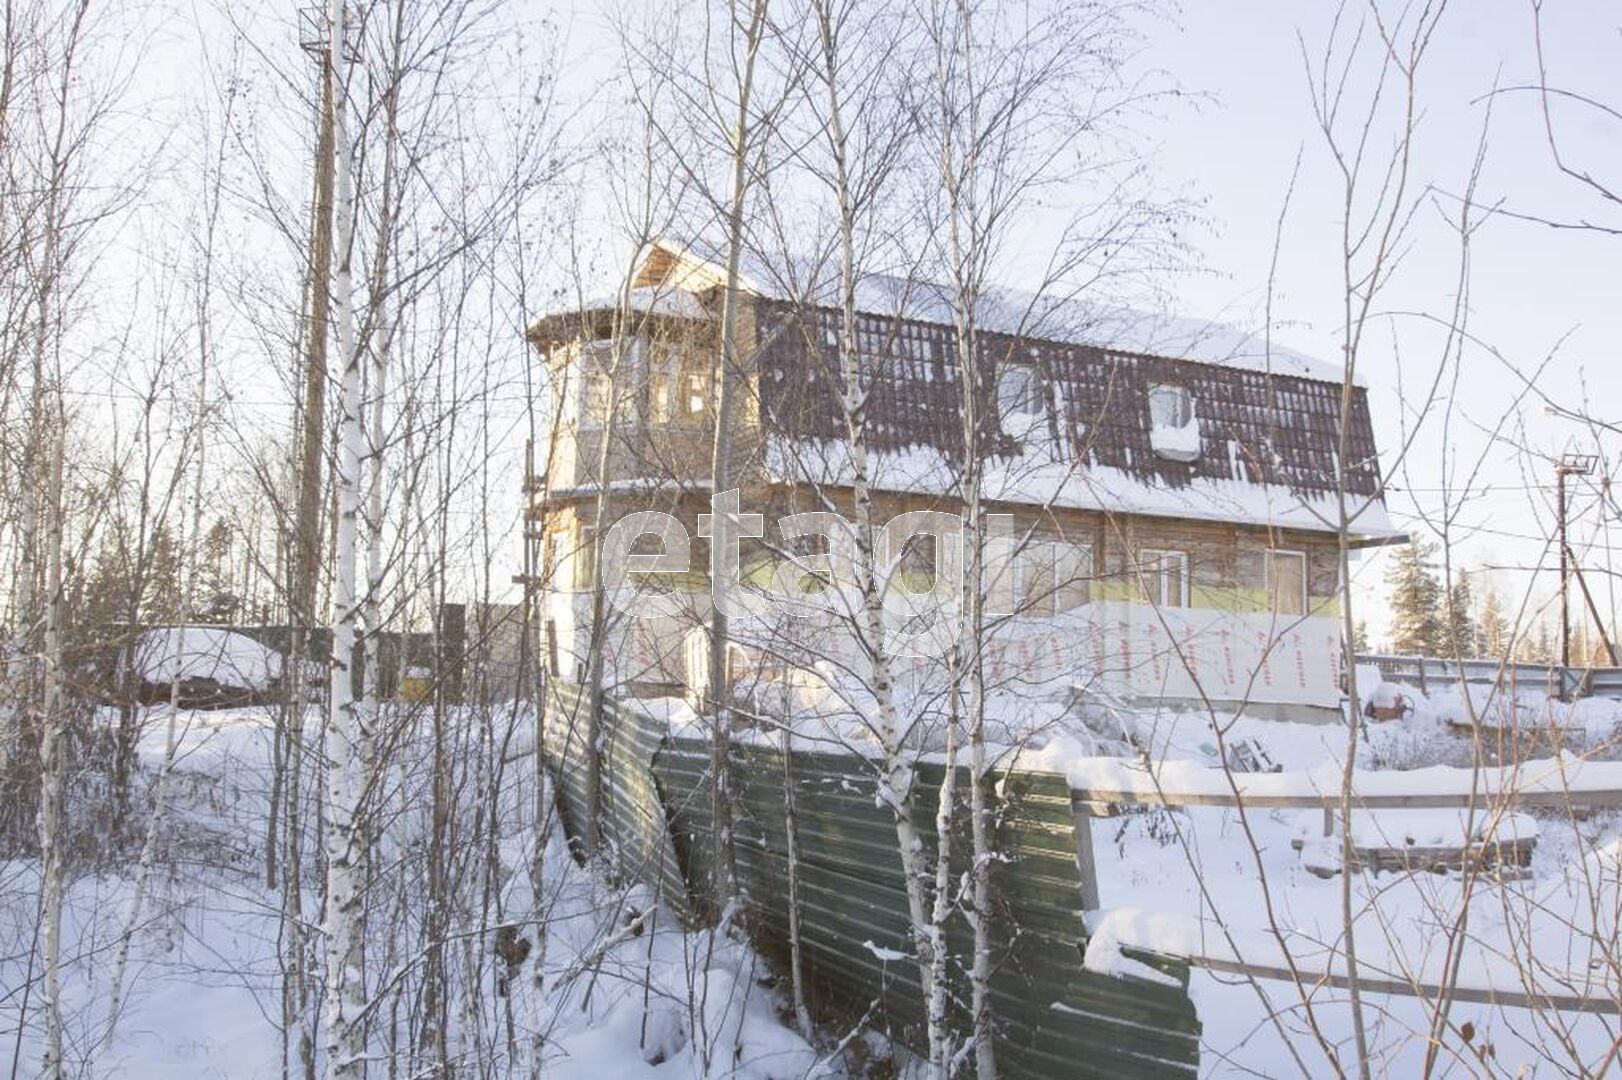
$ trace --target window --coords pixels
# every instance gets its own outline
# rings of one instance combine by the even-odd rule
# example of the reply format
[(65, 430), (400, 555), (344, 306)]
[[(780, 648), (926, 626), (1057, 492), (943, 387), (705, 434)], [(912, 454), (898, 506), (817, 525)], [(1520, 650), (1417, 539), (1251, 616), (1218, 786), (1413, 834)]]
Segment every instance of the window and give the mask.
[(1180, 429), (1188, 427), (1193, 421), (1192, 397), (1185, 387), (1170, 385), (1156, 385), (1149, 389), (1150, 413), (1153, 427), (1165, 429)]
[(692, 423), (702, 419), (707, 408), (709, 377), (706, 362), (700, 358), (681, 353), (658, 356), (652, 367), (649, 386), (651, 419), (656, 422)]
[[(635, 582), (637, 589), (643, 593), (668, 593), (674, 590), (673, 575), (668, 573), (650, 572), (638, 572), (629, 574), (629, 579)], [(628, 554), (646, 556), (664, 556), (668, 550), (664, 536), (657, 532), (645, 531), (634, 538), (631, 543)]]
[(1149, 389), (1150, 429), (1151, 447), (1157, 456), (1173, 461), (1191, 463), (1199, 458), (1201, 450), (1201, 436), (1200, 427), (1194, 414), (1191, 396), (1185, 388), (1173, 385), (1157, 385)]
[(915, 532), (906, 538), (897, 567), (896, 586), (902, 592), (921, 594), (928, 593), (935, 587), (937, 574), (937, 537), (932, 533)]
[(1014, 587), (1016, 595), (1016, 609), (1019, 614), (1036, 617), (1051, 617), (1089, 602), (1092, 571), (1091, 548), (1060, 541), (1032, 541), (1014, 557)]
[(624, 400), (626, 387), (632, 382), (626, 376), (634, 358), (627, 349), (620, 357), (617, 371), (614, 342), (605, 340), (582, 343), (580, 350), (578, 368), (580, 402), (579, 413), (581, 426), (588, 429), (600, 428), (606, 425), (616, 399)]
[(607, 425), (611, 407), (618, 410), (617, 423), (623, 427), (634, 425), (638, 420), (641, 386), (649, 383), (653, 413), (663, 416), (664, 410), (658, 403), (670, 398), (670, 384), (658, 371), (648, 372), (647, 344), (639, 338), (618, 341), (606, 339), (581, 343), (574, 377), (578, 380), (580, 426), (587, 429), (599, 429)]
[(1006, 421), (1012, 420), (1016, 423), (1023, 420), (1028, 423), (1042, 416), (1044, 411), (1041, 383), (1036, 368), (1027, 364), (1010, 363), (1002, 365), (998, 378), (998, 391), (997, 395), (999, 414)]
[(1093, 576), (1092, 549), (1088, 546), (1060, 542), (1056, 544), (1055, 570), (1056, 586), (1054, 605), (1056, 613), (1072, 610), (1089, 602), (1091, 598), (1091, 583)]
[(1306, 557), (1304, 552), (1274, 549), (1267, 552), (1267, 583), (1270, 609), (1273, 613), (1284, 615), (1305, 615), (1307, 610)]
[(664, 370), (656, 370), (650, 381), (650, 420), (654, 422), (666, 421), (672, 417), (676, 393), (675, 380)]
[(782, 551), (784, 557), (778, 564), (773, 576), (775, 586), (793, 595), (813, 595), (823, 593), (831, 583), (833, 558), (831, 537), (813, 531), (790, 534), (784, 537)]
[(553, 531), (548, 531), (543, 535), (540, 558), (540, 572), (544, 580), (549, 583), (553, 582), (556, 569), (558, 538), (560, 533)]
[(595, 581), (595, 543), (596, 531), (594, 526), (581, 525), (579, 529), (579, 541), (573, 556), (573, 575), (575, 587), (580, 589), (591, 588)]
[(1034, 541), (1015, 556), (1015, 584), (1019, 614), (1043, 618), (1052, 614), (1056, 591), (1054, 557), (1054, 544)]
[(1189, 607), (1189, 565), (1187, 552), (1160, 550), (1145, 550), (1140, 552), (1139, 561), (1146, 601), (1160, 607)]

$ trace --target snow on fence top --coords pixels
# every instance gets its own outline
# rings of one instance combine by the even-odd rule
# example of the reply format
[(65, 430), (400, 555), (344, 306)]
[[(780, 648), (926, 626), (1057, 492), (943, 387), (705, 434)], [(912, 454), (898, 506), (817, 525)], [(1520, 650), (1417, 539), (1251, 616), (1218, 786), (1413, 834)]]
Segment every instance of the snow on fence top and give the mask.
[(133, 654), (135, 670), (149, 683), (164, 684), (186, 679), (210, 679), (221, 685), (256, 690), (266, 689), (281, 674), (281, 656), (276, 651), (245, 635), (216, 627), (191, 627), (148, 630), (136, 641)]
[[(1316, 807), (1339, 804), (1344, 779), (1340, 765), (1330, 762), (1311, 769), (1273, 773), (1231, 773), (1190, 760), (1169, 760), (1150, 767), (1128, 759), (1108, 757), (1069, 758), (1048, 762), (1038, 750), (1028, 766), (1062, 772), (1068, 779), (1079, 802), (1178, 805), (1233, 805), (1240, 800), (1259, 807)], [(1352, 802), (1368, 808), (1440, 806), (1510, 802), (1520, 805), (1622, 807), (1622, 761), (1596, 761), (1563, 752), (1550, 758), (1478, 769), (1438, 766), (1399, 771), (1355, 770), (1351, 778)]]

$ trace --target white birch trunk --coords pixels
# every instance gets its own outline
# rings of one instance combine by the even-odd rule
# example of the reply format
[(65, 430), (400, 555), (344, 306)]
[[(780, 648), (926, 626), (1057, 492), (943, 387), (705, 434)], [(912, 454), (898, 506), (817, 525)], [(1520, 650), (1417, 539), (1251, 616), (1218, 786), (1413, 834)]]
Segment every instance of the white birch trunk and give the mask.
[(376, 321), (366, 391), (371, 407), (366, 433), (367, 459), (370, 464), (367, 500), (367, 546), (363, 620), (366, 647), (359, 718), (362, 746), (361, 792), (370, 793), (375, 780), (370, 771), (375, 764), (375, 737), (380, 718), (379, 686), (380, 680), (381, 601), (386, 564), (383, 543), (385, 504), (384, 427), (388, 369), (394, 331), (389, 284), (396, 207), (395, 194), (398, 140), (397, 117), (401, 78), (400, 60), (404, 27), (402, 11), (394, 9), (390, 84), (385, 106), (384, 158), (380, 184), (381, 196), (370, 301)]
[[(989, 907), (990, 837), (987, 829), (984, 778), (986, 763), (984, 736), (985, 690), (980, 650), (983, 626), (985, 524), (982, 501), (984, 407), (988, 397), (976, 323), (976, 306), (986, 254), (984, 230), (975, 227), (977, 154), (970, 148), (959, 156), (957, 140), (965, 130), (971, 141), (981, 136), (980, 98), (970, 81), (966, 110), (954, 108), (948, 98), (952, 90), (943, 74), (939, 86), (942, 129), (941, 160), (948, 218), (947, 255), (952, 276), (954, 333), (959, 379), (964, 458), (960, 495), (965, 554), (959, 591), (959, 627), (951, 653), (951, 698), (963, 708), (969, 746), (969, 789), (972, 850), (968, 869), (969, 901), (964, 910), (973, 934), (970, 969), (971, 1039), (979, 1080), (992, 1080), (996, 1075), (989, 993), (990, 961), (989, 929), (984, 915)], [(960, 5), (952, 45), (967, 63), (974, 55), (970, 8)], [(954, 785), (950, 771), (942, 786), (941, 827), (949, 825), (948, 791)], [(965, 238), (965, 216), (971, 218)], [(945, 1063), (949, 1075), (954, 1062)]]
[[(984, 551), (987, 540), (981, 493), (983, 407), (987, 398), (974, 314), (976, 289), (966, 268), (979, 254), (963, 250), (957, 216), (957, 189), (948, 194), (953, 203), (950, 241), (956, 280), (955, 317), (965, 456), (962, 476), (963, 576), (959, 589), (960, 625), (951, 655), (952, 696), (962, 706), (969, 750), (969, 795), (972, 851), (969, 866), (970, 898), (964, 910), (972, 931), (972, 957), (970, 965), (971, 1037), (979, 1080), (992, 1080), (996, 1074), (989, 995), (990, 961), (989, 928), (985, 916), (990, 906), (989, 874), (992, 861), (984, 785), (986, 768), (984, 671), (980, 652), (983, 634)], [(949, 778), (942, 788), (943, 826)]]
[(324, 745), (327, 758), (327, 796), (324, 827), (327, 895), (324, 922), (326, 941), (326, 1074), (332, 1077), (363, 1077), (365, 1070), (364, 988), (361, 967), (361, 895), (358, 876), (363, 840), (359, 826), (359, 733), (351, 678), (359, 652), (356, 629), (360, 596), (357, 584), (357, 525), (361, 510), (360, 473), (364, 443), (359, 358), (355, 345), (351, 271), (355, 215), (349, 136), (346, 125), (347, 62), (344, 53), (345, 13), (342, 0), (333, 0), (329, 9), (330, 51), (329, 68), (334, 116), (335, 220), (334, 326), (342, 374), (340, 397), (340, 435), (336, 473), (338, 508), (330, 699)]
[(840, 249), (840, 327), (838, 347), (843, 387), (841, 402), (851, 467), (854, 526), (852, 567), (862, 606), (863, 645), (867, 654), (868, 680), (875, 702), (883, 771), (879, 794), (893, 814), (897, 847), (904, 879), (914, 951), (926, 1013), (931, 1060), (938, 1059), (945, 1035), (929, 1005), (936, 997), (939, 949), (928, 908), (927, 871), (913, 813), (914, 763), (905, 745), (897, 715), (883, 609), (883, 589), (875, 562), (876, 539), (870, 472), (866, 443), (866, 413), (869, 392), (858, 350), (855, 249), (856, 208), (849, 177), (848, 144), (837, 75), (839, 60), (834, 18), (825, 1), (815, 5), (828, 89), (828, 134), (839, 213)]
[[(50, 161), (41, 268), (34, 299), (37, 306), (33, 345), (32, 423), (35, 440), (50, 439), (50, 454), (44, 477), (31, 470), (25, 481), (25, 494), (38, 494), (43, 479), (43, 499), (36, 497), (26, 509), (25, 526), (32, 531), (28, 587), (26, 614), (31, 620), (43, 611), (44, 628), (41, 655), (40, 708), (38, 712), (40, 781), (39, 832), (41, 855), (41, 904), (44, 936), (43, 989), (45, 1020), (44, 1075), (54, 1080), (64, 1074), (60, 983), (61, 925), (65, 871), (61, 841), (64, 789), (61, 732), (65, 722), (62, 659), (63, 603), (63, 479), (66, 417), (58, 386), (54, 395), (47, 395), (46, 379), (51, 353), (57, 275), (61, 269), (61, 201), (63, 189), (63, 148), (67, 114), (67, 87), (72, 69), (71, 45), (61, 77), (62, 96)], [(84, 16), (82, 8), (75, 17), (73, 32), (75, 42)], [(43, 554), (37, 549), (41, 525), (46, 536)], [(37, 441), (28, 456), (37, 470)], [(54, 398), (54, 415), (47, 419), (48, 402)]]
[(956, 797), (956, 783), (959, 719), (955, 702), (948, 721), (943, 757), (944, 775), (939, 789), (936, 818), (937, 846), (933, 887), (933, 902), (926, 931), (929, 952), (934, 968), (934, 978), (927, 1000), (927, 1016), (931, 1076), (938, 1080), (949, 1080), (954, 1070), (956, 1047), (948, 1025), (950, 966), (945, 934), (946, 925), (954, 906), (952, 883), (952, 812)]
[(53, 439), (46, 505), (48, 526), (46, 558), (46, 596), (44, 650), (44, 676), (40, 738), (41, 796), (39, 823), (41, 857), (43, 938), (43, 1007), (46, 1019), (42, 1075), (53, 1080), (64, 1077), (61, 984), (61, 930), (65, 871), (61, 833), (65, 793), (61, 733), (65, 722), (62, 661), (63, 600), (62, 589), (63, 506), (62, 489), (65, 431), (59, 426)]
[[(753, 137), (750, 113), (756, 63), (766, 27), (767, 0), (751, 0), (744, 44), (743, 67), (739, 75), (735, 120), (730, 134), (731, 170), (727, 225), (727, 259), (720, 328), (720, 358), (717, 370), (715, 432), (712, 460), (712, 492), (717, 496), (730, 489), (733, 381), (739, 364), (737, 330), (745, 205), (749, 184), (748, 159)], [(710, 577), (712, 604), (709, 649), (709, 703), (713, 720), (712, 742), (713, 818), (716, 848), (716, 901), (725, 908), (736, 897), (737, 881), (732, 829), (729, 752), (731, 722), (727, 676), (729, 626), (722, 596), (728, 570), (723, 561), (728, 546), (720, 542), (721, 531), (735, 526), (717, 521), (710, 549)]]
[[(787, 903), (790, 958), (790, 975), (792, 1003), (797, 1029), (809, 1041), (813, 1036), (813, 1027), (805, 996), (801, 942), (799, 899), (799, 857), (793, 759), (793, 723), (786, 720), (781, 729), (780, 736), (783, 761), (784, 809), (787, 867)], [(788, 692), (784, 689), (783, 714), (786, 719), (790, 716)]]
[[(961, 634), (953, 655), (959, 669), (952, 674), (954, 682), (962, 680), (969, 749), (969, 783), (971, 835), (970, 896), (965, 911), (973, 936), (970, 972), (972, 1037), (979, 1080), (992, 1080), (996, 1074), (989, 984), (991, 969), (989, 926), (986, 916), (990, 908), (990, 870), (993, 863), (986, 800), (985, 689), (981, 647), (983, 638), (984, 554), (987, 537), (980, 490), (979, 439), (971, 440), (964, 475), (965, 490), (964, 525), (966, 555), (961, 602), (963, 606)], [(965, 428), (977, 430), (980, 423), (980, 381), (977, 377), (961, 380), (966, 389)], [(965, 369), (977, 366), (972, 323), (965, 319), (967, 344), (960, 347)]]
[(373, 354), (368, 391), (371, 399), (370, 420), (367, 433), (368, 459), (371, 464), (367, 498), (366, 584), (363, 603), (364, 655), (362, 695), (357, 717), (361, 747), (360, 791), (370, 793), (375, 779), (371, 773), (375, 760), (375, 738), (380, 719), (379, 686), (380, 682), (381, 598), (385, 568), (382, 528), (385, 509), (384, 488), (385, 473), (382, 440), (389, 340), (392, 326), (384, 316), (379, 331), (383, 339)]

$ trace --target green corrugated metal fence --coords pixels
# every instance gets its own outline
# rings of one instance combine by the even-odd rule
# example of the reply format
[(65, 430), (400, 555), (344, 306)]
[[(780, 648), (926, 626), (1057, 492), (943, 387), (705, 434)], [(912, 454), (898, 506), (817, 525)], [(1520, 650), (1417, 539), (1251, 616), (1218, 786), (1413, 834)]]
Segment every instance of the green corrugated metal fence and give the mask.
[[(689, 918), (693, 911), (683, 871), (676, 857), (667, 815), (651, 766), (664, 737), (664, 727), (636, 710), (609, 703), (599, 730), (602, 746), (600, 831), (603, 857), (622, 880), (642, 883), (682, 917)], [(587, 812), (584, 762), (586, 749), (585, 694), (554, 682), (545, 722), (544, 742), (548, 764), (557, 783), (566, 833), (576, 842), (583, 835)]]
[[(784, 778), (791, 774), (796, 812), (801, 943), (817, 1007), (826, 1014), (860, 1017), (873, 1008), (874, 1022), (914, 1048), (922, 1046), (923, 1005), (911, 952), (906, 898), (892, 813), (876, 802), (877, 763), (856, 756), (795, 750), (786, 764), (781, 749), (741, 739), (733, 744), (734, 806), (739, 881), (762, 952), (785, 956), (789, 908)], [(1197, 1068), (1199, 1025), (1186, 992), (1187, 969), (1168, 968), (1178, 986), (1087, 972), (1070, 786), (1058, 775), (1021, 771), (996, 776), (997, 863), (993, 876), (994, 1004), (999, 1072), (1008, 1077), (1124, 1077), (1186, 1075)], [(706, 908), (712, 851), (710, 749), (706, 740), (670, 737), (635, 709), (610, 703), (605, 718), (603, 838), (618, 871), (655, 889), (684, 913)], [(566, 720), (580, 697), (562, 692), (548, 721), (546, 745), (572, 822), (584, 814), (578, 740), (570, 747)], [(935, 849), (936, 798), (945, 770), (927, 763), (919, 769), (914, 802), (918, 833), (929, 851)], [(966, 1026), (967, 973), (951, 972), (957, 1030)], [(969, 926), (957, 915), (949, 929), (950, 952), (968, 962)], [(967, 821), (954, 825), (954, 863), (966, 866)], [(958, 777), (960, 794), (968, 791), (966, 770)]]

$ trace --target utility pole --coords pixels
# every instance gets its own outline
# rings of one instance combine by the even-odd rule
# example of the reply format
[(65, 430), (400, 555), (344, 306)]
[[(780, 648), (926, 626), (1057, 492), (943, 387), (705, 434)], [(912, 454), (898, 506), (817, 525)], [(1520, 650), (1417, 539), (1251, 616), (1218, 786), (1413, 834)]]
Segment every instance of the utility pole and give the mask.
[[(295, 522), (292, 603), (298, 638), (304, 638), (315, 624), (321, 549), (322, 465), (325, 448), (325, 401), (332, 251), (332, 212), (334, 177), (334, 101), (325, 13), (305, 10), (300, 45), (318, 62), (321, 93), (315, 152), (315, 170), (310, 229), (310, 253), (306, 276), (304, 394), (298, 456), (299, 490)], [(302, 679), (303, 671), (296, 672), (295, 683)]]
[(1571, 564), (1568, 530), (1567, 476), (1585, 476), (1591, 474), (1596, 463), (1596, 456), (1568, 452), (1563, 454), (1556, 464), (1557, 490), (1557, 527), (1559, 550), (1560, 631), (1560, 657), (1562, 697), (1566, 696), (1564, 672), (1570, 667), (1570, 641), (1571, 633), (1569, 591)]
[[(317, 61), (320, 92), (316, 136), (309, 253), (305, 277), (303, 351), (304, 390), (293, 463), (298, 491), (293, 531), (286, 548), (287, 589), (290, 630), (284, 673), (283, 719), (278, 734), (280, 764), (272, 781), (272, 820), (266, 847), (266, 881), (273, 887), (280, 876), (284, 920), (293, 931), (282, 989), (282, 1024), (306, 1080), (315, 1078), (315, 1036), (309, 1017), (310, 978), (302, 928), (308, 919), (302, 894), (303, 818), (300, 798), (304, 763), (304, 713), (309, 700), (307, 662), (312, 650), (322, 550), (321, 510), (323, 505), (322, 466), (325, 449), (325, 401), (330, 304), (334, 170), (334, 98), (327, 14), (318, 8), (300, 11), (300, 47)], [(285, 849), (278, 869), (275, 813), (280, 809)], [(289, 1048), (284, 1044), (284, 1072), (291, 1073)]]

